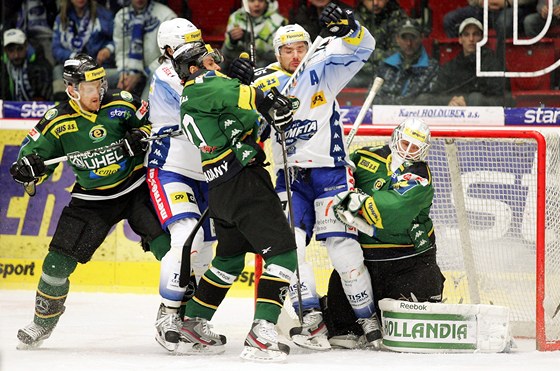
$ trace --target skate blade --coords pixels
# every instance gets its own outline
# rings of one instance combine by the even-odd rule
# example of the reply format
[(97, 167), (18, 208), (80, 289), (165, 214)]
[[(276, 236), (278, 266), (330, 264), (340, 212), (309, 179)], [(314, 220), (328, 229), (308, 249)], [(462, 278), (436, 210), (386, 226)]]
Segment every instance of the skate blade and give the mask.
[(44, 340), (40, 340), (40, 341), (31, 344), (27, 344), (20, 341), (16, 347), (17, 350), (32, 350), (36, 349), (42, 345), (43, 341)]
[(292, 341), (297, 345), (304, 348), (321, 351), (326, 351), (332, 349), (331, 345), (328, 340), (326, 336), (322, 335), (316, 336), (311, 338), (307, 336), (303, 335), (292, 335)]
[(159, 344), (165, 349), (169, 352), (175, 352), (177, 349), (179, 345), (179, 343), (174, 343), (168, 342), (164, 340), (157, 336), (156, 335), (155, 339), (157, 342)]
[(287, 358), (287, 354), (283, 352), (274, 350), (262, 350), (255, 347), (245, 346), (240, 356), (243, 359), (248, 361), (263, 362), (284, 362)]
[(184, 354), (185, 355), (201, 355), (199, 354), (214, 355), (221, 354), (225, 352), (225, 345), (215, 345), (211, 346), (198, 343), (189, 343), (181, 341), (178, 346), (174, 353), (178, 355)]

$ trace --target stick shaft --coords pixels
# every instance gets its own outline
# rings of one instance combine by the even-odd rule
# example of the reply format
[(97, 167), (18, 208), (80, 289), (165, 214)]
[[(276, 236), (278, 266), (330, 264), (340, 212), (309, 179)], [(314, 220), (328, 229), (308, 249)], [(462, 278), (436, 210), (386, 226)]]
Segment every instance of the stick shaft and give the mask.
[(373, 85), (367, 96), (365, 101), (361, 108), (349, 134), (348, 134), (346, 142), (347, 146), (349, 146), (353, 140), (368, 110), (371, 106), (374, 99), (377, 93), (381, 88), (383, 84), (384, 80), (377, 76), (374, 80)]

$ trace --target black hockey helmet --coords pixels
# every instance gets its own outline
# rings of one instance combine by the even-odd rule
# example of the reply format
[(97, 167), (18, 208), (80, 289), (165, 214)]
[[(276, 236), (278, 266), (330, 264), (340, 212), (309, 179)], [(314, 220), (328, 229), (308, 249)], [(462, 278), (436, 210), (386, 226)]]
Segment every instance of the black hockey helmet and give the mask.
[(203, 61), (206, 56), (211, 56), (218, 65), (224, 60), (221, 54), (218, 50), (214, 50), (210, 45), (205, 44), (201, 41), (196, 42), (188, 43), (178, 48), (173, 54), (172, 64), (179, 77), (183, 80), (187, 80), (191, 73), (189, 70), (191, 66), (196, 66), (200, 68), (204, 68)]
[(71, 84), (76, 86), (82, 82), (87, 82), (102, 79), (105, 86), (106, 84), (106, 76), (104, 68), (99, 66), (91, 56), (83, 53), (76, 54), (76, 56), (65, 61), (64, 65), (63, 76), (64, 81), (67, 86)]

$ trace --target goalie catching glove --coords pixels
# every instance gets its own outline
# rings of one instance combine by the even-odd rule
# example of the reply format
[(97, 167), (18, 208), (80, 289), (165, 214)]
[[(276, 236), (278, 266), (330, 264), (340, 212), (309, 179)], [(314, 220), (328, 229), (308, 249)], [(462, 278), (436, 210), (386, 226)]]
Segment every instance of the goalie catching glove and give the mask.
[(12, 164), (10, 169), (10, 173), (15, 181), (23, 184), (27, 183), (36, 182), (41, 176), (45, 174), (46, 166), (42, 158), (35, 154), (30, 154), (23, 157), (16, 162)]
[(276, 131), (283, 132), (291, 126), (293, 118), (292, 105), (291, 101), (286, 97), (280, 94), (276, 88), (273, 88), (266, 93), (260, 104), (257, 108), (260, 114), (264, 117), (267, 122), (273, 126)]
[(330, 3), (322, 12), (320, 18), (320, 22), (323, 28), (326, 28), (329, 34), (336, 37), (348, 37), (358, 28), (358, 24), (356, 22), (352, 11), (348, 9), (342, 9), (334, 3)]
[(148, 149), (149, 143), (142, 140), (148, 137), (148, 134), (139, 129), (135, 128), (125, 133), (123, 145), (126, 155), (133, 157), (144, 153)]
[(375, 236), (375, 227), (369, 224), (365, 219), (360, 216), (360, 211), (363, 205), (370, 196), (359, 190), (352, 190), (339, 193), (334, 198), (333, 208), (335, 217), (347, 226), (355, 228), (359, 231), (369, 236)]

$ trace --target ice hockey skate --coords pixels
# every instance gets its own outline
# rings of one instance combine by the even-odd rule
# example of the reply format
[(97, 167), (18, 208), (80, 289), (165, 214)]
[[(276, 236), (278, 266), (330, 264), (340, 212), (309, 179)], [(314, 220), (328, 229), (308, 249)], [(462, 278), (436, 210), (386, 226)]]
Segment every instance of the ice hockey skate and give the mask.
[(240, 357), (246, 360), (265, 362), (279, 362), (284, 361), (289, 353), (290, 349), (288, 345), (278, 342), (278, 336), (274, 324), (265, 320), (254, 320), (251, 330), (245, 340), (244, 345), (245, 345)]
[(181, 341), (178, 349), (178, 353), (193, 354), (220, 354), (225, 351), (226, 337), (223, 335), (214, 333), (211, 326), (206, 319), (197, 317), (193, 318), (188, 318), (186, 317), (181, 328)]
[(329, 338), (328, 340), (332, 348), (337, 349), (356, 349), (363, 348), (365, 344), (364, 343), (364, 337), (360, 336), (350, 333), (351, 334), (340, 335), (336, 335)]
[(155, 324), (156, 328), (156, 336), (155, 338), (158, 343), (168, 351), (173, 352), (177, 350), (180, 339), (180, 330), (182, 326), (182, 322), (177, 312), (178, 308), (171, 308), (167, 307), (162, 303), (159, 308)]
[(304, 312), (303, 319), (303, 323), (301, 327), (295, 327), (290, 330), (290, 335), (293, 342), (297, 345), (301, 347), (316, 350), (330, 350), (331, 346), (328, 340), (328, 331), (323, 319), (322, 311), (313, 309)]
[(37, 348), (42, 344), (45, 339), (49, 338), (51, 334), (54, 329), (54, 326), (49, 328), (39, 325), (33, 322), (18, 331), (17, 337), (21, 342), (17, 345), (17, 349), (23, 350)]
[(382, 338), (383, 338), (378, 319), (375, 313), (369, 318), (361, 318), (356, 321), (362, 326), (364, 333), (365, 347), (379, 349), (381, 348)]

